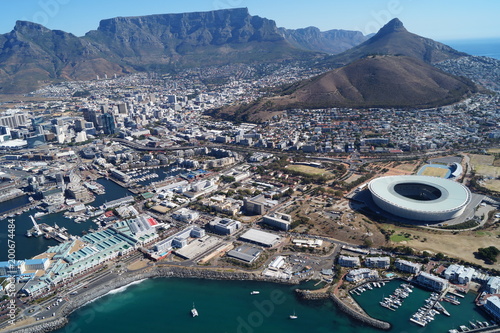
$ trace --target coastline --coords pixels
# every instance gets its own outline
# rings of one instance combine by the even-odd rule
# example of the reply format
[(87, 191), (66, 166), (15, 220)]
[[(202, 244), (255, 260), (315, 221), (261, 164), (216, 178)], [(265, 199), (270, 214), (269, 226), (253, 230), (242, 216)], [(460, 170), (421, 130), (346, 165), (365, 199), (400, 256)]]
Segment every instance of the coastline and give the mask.
[(2, 331), (2, 333), (42, 333), (50, 332), (63, 327), (69, 323), (68, 316), (75, 311), (84, 306), (108, 294), (114, 290), (136, 284), (140, 281), (153, 278), (194, 278), (216, 280), (248, 280), (277, 283), (294, 285), (301, 282), (298, 280), (288, 281), (276, 279), (272, 279), (252, 273), (240, 272), (234, 272), (211, 269), (196, 268), (162, 267), (156, 267), (144, 271), (127, 274), (126, 276), (121, 276), (101, 286), (95, 287), (84, 292), (66, 302), (54, 318), (18, 327), (8, 328)]
[[(184, 268), (168, 266), (169, 267), (157, 267), (137, 272), (130, 273), (125, 276), (121, 276), (101, 286), (95, 287), (82, 293), (77, 297), (70, 299), (54, 317), (44, 321), (4, 330), (5, 333), (29, 333), (50, 332), (61, 328), (69, 323), (69, 315), (75, 311), (120, 288), (126, 288), (131, 285), (137, 284), (147, 279), (158, 278), (185, 278), (219, 280), (224, 280), (257, 281), (296, 285), (300, 283), (300, 280), (287, 281), (278, 279), (273, 279), (252, 273), (244, 272), (210, 269), (206, 268)], [(389, 323), (373, 318), (365, 314), (360, 313), (350, 308), (334, 295), (330, 293), (311, 293), (302, 290), (296, 289), (296, 293), (301, 297), (305, 299), (317, 300), (330, 298), (336, 305), (341, 310), (352, 318), (365, 324), (379, 329), (388, 330), (391, 326)]]

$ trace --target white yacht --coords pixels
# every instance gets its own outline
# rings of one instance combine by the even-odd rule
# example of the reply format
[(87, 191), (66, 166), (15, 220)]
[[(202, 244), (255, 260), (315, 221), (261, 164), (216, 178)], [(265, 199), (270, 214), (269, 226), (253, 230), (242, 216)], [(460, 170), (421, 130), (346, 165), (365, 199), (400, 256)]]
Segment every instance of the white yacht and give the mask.
[(198, 312), (195, 307), (193, 302), (193, 308), (191, 310), (192, 317), (194, 317), (198, 316)]

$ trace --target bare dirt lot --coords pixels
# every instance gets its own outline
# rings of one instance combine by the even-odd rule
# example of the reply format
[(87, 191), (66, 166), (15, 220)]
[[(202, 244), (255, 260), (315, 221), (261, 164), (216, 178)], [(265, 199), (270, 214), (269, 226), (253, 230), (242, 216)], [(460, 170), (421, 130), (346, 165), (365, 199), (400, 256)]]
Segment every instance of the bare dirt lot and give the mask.
[(380, 246), (385, 244), (385, 238), (375, 224), (367, 219), (361, 214), (352, 210), (349, 202), (345, 199), (340, 200), (333, 203), (327, 201), (328, 199), (325, 195), (325, 198), (318, 197), (312, 198), (305, 198), (299, 201), (291, 207), (290, 213), (294, 221), (307, 216), (307, 222), (300, 225), (293, 230), (295, 232), (331, 237), (338, 240), (360, 245)]
[(317, 175), (332, 176), (334, 175), (327, 170), (322, 168), (318, 168), (304, 165), (288, 165), (287, 168), (288, 169), (292, 170), (306, 174), (313, 175)]

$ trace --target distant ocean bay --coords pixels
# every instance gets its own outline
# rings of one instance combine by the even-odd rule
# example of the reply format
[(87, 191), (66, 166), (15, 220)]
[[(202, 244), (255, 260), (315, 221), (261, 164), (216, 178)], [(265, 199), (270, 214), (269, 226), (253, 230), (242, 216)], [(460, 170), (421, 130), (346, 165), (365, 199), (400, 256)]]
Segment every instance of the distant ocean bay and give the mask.
[(441, 42), (459, 51), (465, 52), (471, 55), (478, 56), (484, 56), (494, 58), (500, 60), (500, 38), (490, 38), (488, 39), (471, 39), (457, 40), (443, 41)]

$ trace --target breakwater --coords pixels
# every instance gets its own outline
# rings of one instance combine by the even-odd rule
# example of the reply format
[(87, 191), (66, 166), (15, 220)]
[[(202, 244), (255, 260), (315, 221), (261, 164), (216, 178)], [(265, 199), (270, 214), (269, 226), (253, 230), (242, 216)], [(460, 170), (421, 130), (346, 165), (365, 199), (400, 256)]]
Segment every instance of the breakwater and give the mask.
[(37, 323), (26, 326), (22, 328), (12, 329), (8, 329), (3, 332), (5, 333), (14, 333), (12, 332), (21, 333), (45, 333), (50, 332), (63, 327), (68, 323), (67, 317), (60, 317), (51, 320), (45, 321), (42, 323)]
[(330, 297), (340, 310), (351, 317), (358, 321), (376, 328), (384, 330), (388, 330), (391, 328), (391, 324), (387, 322), (376, 319), (364, 314), (358, 312), (353, 309), (340, 300), (337, 296), (332, 293)]
[(337, 306), (340, 310), (354, 319), (365, 324), (379, 329), (388, 330), (392, 327), (389, 323), (371, 317), (365, 314), (359, 312), (355, 310), (348, 306), (338, 298), (335, 294), (326, 292), (312, 292), (308, 290), (304, 290), (296, 289), (295, 291), (298, 296), (303, 299), (310, 300), (321, 300), (330, 298)]

